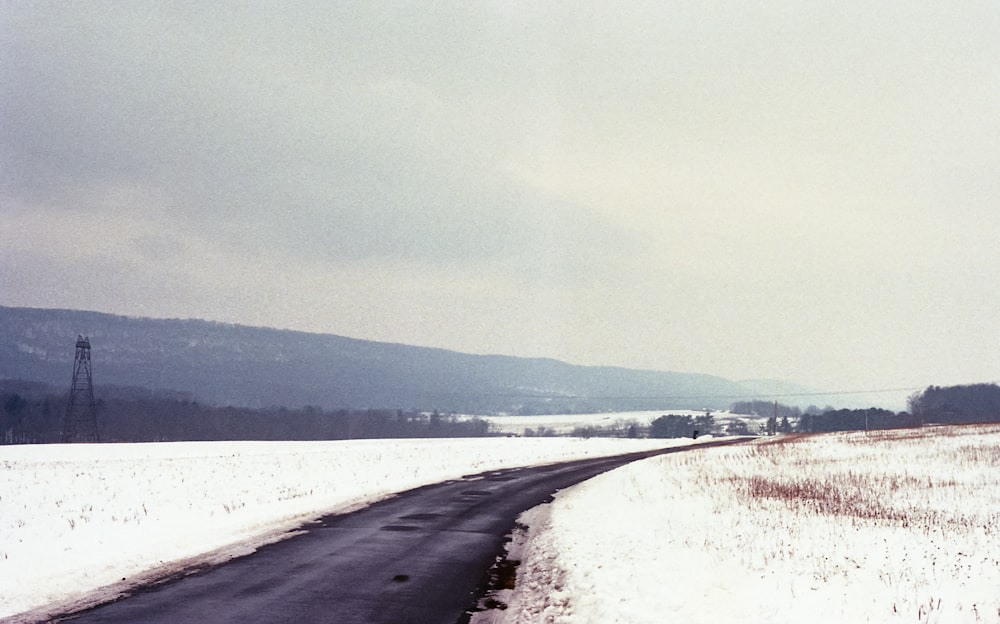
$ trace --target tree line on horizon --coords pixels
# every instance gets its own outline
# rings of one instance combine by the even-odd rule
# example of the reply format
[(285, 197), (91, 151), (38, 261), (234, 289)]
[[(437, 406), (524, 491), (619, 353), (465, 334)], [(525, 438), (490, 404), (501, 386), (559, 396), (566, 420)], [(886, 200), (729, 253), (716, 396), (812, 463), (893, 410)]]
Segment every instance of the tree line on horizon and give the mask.
[(812, 405), (805, 410), (773, 401), (758, 400), (734, 402), (730, 410), (732, 414), (754, 417), (768, 416), (763, 427), (758, 429), (745, 421), (734, 419), (724, 428), (716, 425), (710, 418), (700, 421), (690, 416), (664, 415), (654, 420), (649, 433), (650, 437), (690, 437), (697, 430), (701, 433), (740, 435), (791, 433), (817, 433), (858, 430), (916, 427), (928, 424), (965, 424), (991, 422), (1000, 422), (1000, 386), (993, 383), (984, 383), (943, 387), (931, 386), (910, 396), (908, 400), (908, 411), (895, 412), (881, 408), (849, 409), (838, 409), (828, 406), (824, 410)]
[(895, 412), (877, 408), (827, 411), (820, 414), (804, 413), (799, 419), (795, 431), (812, 432), (915, 427), (932, 424), (964, 424), (1000, 422), (1000, 386), (992, 382), (942, 387), (933, 385), (910, 396), (907, 402), (908, 411)]
[[(258, 408), (206, 405), (172, 393), (159, 393), (138, 388), (105, 388), (97, 400), (98, 429), (101, 442), (221, 441), (226, 440), (324, 440), (439, 437), (479, 437), (488, 435), (489, 427), (487, 421), (477, 418), (462, 418), (446, 413), (396, 409), (347, 409), (325, 410), (314, 406)], [(0, 444), (56, 443), (61, 441), (67, 396), (45, 391), (46, 385), (22, 383), (0, 385)]]
[[(325, 410), (314, 406), (258, 408), (204, 405), (183, 394), (136, 388), (104, 388), (98, 397), (98, 428), (102, 442), (212, 441), (217, 440), (324, 440), (435, 437), (479, 437), (491, 435), (489, 423), (479, 418), (460, 418), (448, 413), (395, 409), (347, 409)], [(908, 398), (909, 411), (895, 412), (878, 408), (859, 409), (809, 408), (803, 410), (771, 401), (749, 401), (734, 403), (730, 413), (747, 416), (769, 415), (763, 428), (736, 417), (723, 427), (709, 411), (699, 416), (664, 414), (643, 427), (634, 421), (622, 421), (611, 427), (581, 427), (573, 434), (582, 437), (639, 437), (670, 438), (712, 434), (747, 435), (786, 433), (808, 433), (912, 427), (928, 424), (952, 424), (1000, 422), (1000, 386), (992, 383), (942, 387), (932, 386)], [(0, 379), (0, 444), (56, 443), (60, 441), (67, 397), (40, 383)], [(541, 427), (524, 435), (553, 435)]]

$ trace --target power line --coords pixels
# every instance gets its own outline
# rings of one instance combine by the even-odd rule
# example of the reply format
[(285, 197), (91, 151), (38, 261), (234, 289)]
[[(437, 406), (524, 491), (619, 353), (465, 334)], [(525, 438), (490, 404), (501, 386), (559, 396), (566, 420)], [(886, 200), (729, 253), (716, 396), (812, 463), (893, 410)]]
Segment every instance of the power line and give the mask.
[[(516, 392), (492, 392), (482, 393), (456, 392), (446, 393), (456, 396), (465, 396), (470, 394), (493, 397), (533, 399), (570, 400), (653, 400), (661, 401), (672, 400), (745, 399), (770, 399), (794, 397), (809, 397), (878, 394), (901, 392), (923, 391), (927, 386), (900, 387), (868, 389), (821, 391), (781, 393), (770, 393), (717, 394), (713, 395), (703, 394), (677, 395), (603, 395), (520, 393)], [(1000, 381), (982, 382), (1000, 385)]]
[(922, 390), (924, 387), (899, 387), (878, 389), (825, 391), (790, 393), (776, 393), (772, 394), (762, 393), (732, 394), (706, 395), (702, 394), (692, 395), (584, 395), (550, 394), (507, 393), (491, 393), (489, 396), (513, 398), (566, 399), (602, 399), (625, 400), (674, 400), (719, 399), (777, 398), (865, 394), (873, 394)]

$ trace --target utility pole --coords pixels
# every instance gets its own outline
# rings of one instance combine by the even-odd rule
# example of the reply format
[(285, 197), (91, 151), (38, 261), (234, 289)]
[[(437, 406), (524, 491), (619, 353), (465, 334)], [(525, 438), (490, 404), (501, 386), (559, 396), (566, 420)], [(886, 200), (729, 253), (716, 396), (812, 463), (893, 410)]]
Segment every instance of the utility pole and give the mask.
[(94, 398), (91, 362), (91, 346), (88, 338), (78, 335), (74, 363), (72, 383), (67, 406), (63, 422), (62, 442), (100, 442), (99, 438), (96, 415), (96, 403)]

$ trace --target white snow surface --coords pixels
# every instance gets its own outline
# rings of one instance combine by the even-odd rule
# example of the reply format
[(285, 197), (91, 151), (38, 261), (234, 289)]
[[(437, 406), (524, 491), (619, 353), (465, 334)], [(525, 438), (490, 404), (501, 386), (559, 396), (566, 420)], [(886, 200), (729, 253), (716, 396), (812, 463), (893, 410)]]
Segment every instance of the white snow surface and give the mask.
[(477, 616), (474, 622), (505, 624), (709, 623), (892, 622), (943, 623), (1000, 622), (1000, 425), (781, 437), (743, 445), (661, 456), (628, 465), (558, 493), (554, 502), (532, 510), (520, 520), (530, 526), (526, 543), (520, 544), (517, 589), (502, 596), (509, 608)]
[(686, 441), (549, 438), (526, 439), (484, 438), (476, 439), (378, 440), (310, 442), (217, 442), (0, 446), (0, 617), (13, 621), (42, 621), (55, 614), (102, 600), (190, 566), (245, 554), (261, 544), (281, 539), (310, 519), (326, 514), (352, 510), (404, 490), (488, 470), (609, 455), (690, 443)]
[[(559, 492), (554, 502), (523, 514), (528, 536), (518, 540), (518, 587), (499, 596), (509, 608), (477, 615), (473, 621), (509, 624), (832, 622), (888, 622), (947, 623), (1000, 622), (1000, 426), (973, 426), (772, 438), (743, 445), (672, 454), (637, 462)], [(194, 563), (223, 560), (285, 536), (312, 517), (360, 507), (397, 491), (491, 469), (618, 453), (692, 441), (491, 438), (464, 440), (0, 446), (0, 619), (11, 622), (40, 621), (69, 607), (87, 604)]]
[[(527, 430), (538, 432), (540, 428), (557, 435), (570, 435), (577, 427), (617, 427), (624, 430), (631, 422), (641, 426), (647, 426), (658, 417), (665, 415), (684, 415), (694, 417), (706, 415), (704, 410), (648, 410), (642, 411), (579, 414), (568, 414), (477, 416), (490, 424), (492, 431), (499, 433), (521, 435)], [(724, 422), (731, 418), (729, 412), (711, 411), (718, 422)]]

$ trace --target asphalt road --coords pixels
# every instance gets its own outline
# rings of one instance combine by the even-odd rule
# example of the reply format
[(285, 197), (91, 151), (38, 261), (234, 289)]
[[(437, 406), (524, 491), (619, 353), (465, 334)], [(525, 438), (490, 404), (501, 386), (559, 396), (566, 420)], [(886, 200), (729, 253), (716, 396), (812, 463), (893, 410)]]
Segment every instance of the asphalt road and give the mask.
[(630, 462), (662, 453), (685, 451), (734, 442), (727, 440), (686, 447), (551, 465), (495, 471), (408, 491), (353, 513), (325, 517), (304, 527), (303, 534), (263, 547), (256, 552), (209, 569), (136, 592), (112, 603), (63, 617), (74, 623), (218, 623), (455, 624), (463, 620), (486, 589), (488, 573), (520, 513), (550, 499), (554, 492)]

